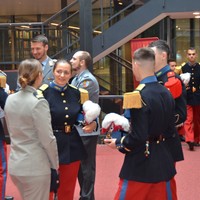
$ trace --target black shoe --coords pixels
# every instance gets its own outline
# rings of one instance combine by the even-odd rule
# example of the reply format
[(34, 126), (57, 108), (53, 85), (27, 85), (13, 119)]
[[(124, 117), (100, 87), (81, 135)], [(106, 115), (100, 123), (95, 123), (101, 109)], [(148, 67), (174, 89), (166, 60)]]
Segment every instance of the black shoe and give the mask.
[(187, 142), (188, 146), (189, 144), (189, 149), (190, 151), (194, 151), (194, 142)]
[(183, 142), (185, 142), (185, 140), (184, 136), (180, 135), (179, 136), (180, 140)]
[(199, 143), (194, 143), (194, 146), (199, 147), (200, 145)]

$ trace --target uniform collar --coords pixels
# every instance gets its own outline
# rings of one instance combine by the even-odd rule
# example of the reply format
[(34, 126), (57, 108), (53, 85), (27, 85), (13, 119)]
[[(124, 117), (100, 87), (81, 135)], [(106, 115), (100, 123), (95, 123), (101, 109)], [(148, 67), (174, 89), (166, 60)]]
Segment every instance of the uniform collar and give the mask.
[(188, 64), (188, 65), (192, 67), (196, 66), (197, 62), (193, 64), (192, 65), (189, 61)]
[(56, 90), (60, 91), (61, 92), (66, 90), (68, 86), (68, 84), (67, 84), (64, 86), (63, 87), (58, 85), (53, 81), (51, 82), (50, 83), (50, 87), (55, 89)]
[(88, 69), (86, 69), (80, 72), (80, 73), (75, 76), (78, 77), (78, 78), (88, 72)]
[(156, 76), (150, 76), (148, 77), (147, 77), (140, 81), (140, 84), (144, 84), (152, 82), (157, 82), (157, 80)]
[(44, 66), (46, 66), (46, 65), (49, 59), (48, 55), (47, 58), (43, 61), (40, 63)]
[(155, 73), (156, 77), (158, 77), (162, 75), (171, 70), (169, 65), (167, 65)]

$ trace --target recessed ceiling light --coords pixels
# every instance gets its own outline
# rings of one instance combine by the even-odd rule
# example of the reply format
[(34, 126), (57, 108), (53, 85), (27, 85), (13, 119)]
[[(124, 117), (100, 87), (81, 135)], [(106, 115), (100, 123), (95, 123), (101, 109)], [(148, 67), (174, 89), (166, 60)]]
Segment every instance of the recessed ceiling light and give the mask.
[(194, 12), (193, 15), (199, 15), (200, 13), (200, 12)]
[(195, 16), (195, 18), (200, 18), (200, 14), (199, 16)]

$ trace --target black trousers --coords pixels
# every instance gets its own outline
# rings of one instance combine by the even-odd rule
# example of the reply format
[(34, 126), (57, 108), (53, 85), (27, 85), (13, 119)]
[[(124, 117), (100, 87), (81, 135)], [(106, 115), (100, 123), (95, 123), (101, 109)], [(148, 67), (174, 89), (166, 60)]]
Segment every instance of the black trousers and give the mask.
[(87, 152), (87, 156), (86, 159), (81, 161), (81, 163), (78, 175), (78, 179), (80, 187), (80, 200), (93, 200), (95, 199), (94, 194), (94, 189), (96, 170), (96, 149), (98, 137), (98, 135), (94, 135), (96, 136), (83, 136), (81, 137), (86, 151)]

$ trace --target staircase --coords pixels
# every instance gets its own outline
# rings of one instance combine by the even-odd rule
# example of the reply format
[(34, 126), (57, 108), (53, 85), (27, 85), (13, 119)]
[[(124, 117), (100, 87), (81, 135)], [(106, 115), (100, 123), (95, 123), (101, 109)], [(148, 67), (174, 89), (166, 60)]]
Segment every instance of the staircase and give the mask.
[(93, 39), (93, 49), (94, 63), (109, 54), (113, 51), (129, 41), (161, 20), (168, 16), (172, 18), (184, 18), (184, 16), (187, 16), (187, 19), (190, 15), (192, 17), (191, 13), (199, 10), (200, 6), (200, 1), (196, 0), (192, 1), (184, 0), (150, 0), (144, 4), (133, 12), (132, 12), (124, 18), (119, 21), (106, 30), (102, 33)]

